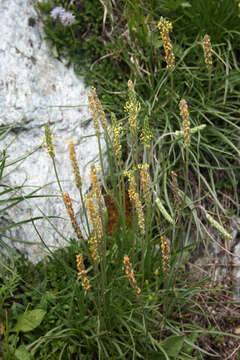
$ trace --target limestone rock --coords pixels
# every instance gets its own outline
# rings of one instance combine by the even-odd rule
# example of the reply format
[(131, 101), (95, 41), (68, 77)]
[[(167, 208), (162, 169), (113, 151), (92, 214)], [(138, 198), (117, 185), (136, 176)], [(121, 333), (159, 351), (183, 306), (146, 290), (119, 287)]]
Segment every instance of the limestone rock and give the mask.
[[(34, 221), (44, 241), (52, 248), (67, 244), (67, 240), (73, 232), (63, 204), (57, 184), (51, 160), (41, 145), (44, 134), (44, 124), (49, 121), (54, 138), (57, 168), (64, 192), (69, 192), (71, 197), (76, 200), (74, 204), (76, 212), (80, 211), (80, 206), (78, 192), (74, 186), (72, 170), (68, 156), (68, 145), (66, 140), (71, 138), (76, 141), (76, 149), (83, 182), (83, 191), (89, 187), (88, 172), (89, 164), (98, 154), (97, 140), (94, 134), (87, 103), (87, 91), (84, 86), (83, 80), (76, 77), (72, 69), (66, 68), (63, 63), (51, 57), (51, 52), (44, 40), (44, 36), (39, 19), (32, 0), (0, 0), (1, 28), (0, 57), (0, 130), (9, 129), (8, 133), (1, 137), (0, 150), (7, 149), (7, 166), (4, 171), (1, 183), (13, 187), (23, 185), (22, 190), (11, 190), (11, 196), (19, 196), (23, 195), (27, 198), (5, 211), (0, 211), (2, 227), (17, 222), (40, 216), (59, 216), (64, 219), (51, 220), (58, 231), (45, 219)], [(25, 253), (33, 262), (41, 257), (43, 251), (40, 240), (31, 223), (19, 227), (13, 228), (6, 232), (0, 230), (1, 240)], [(16, 159), (35, 150), (30, 156), (15, 164), (9, 165)], [(27, 197), (32, 191), (39, 189), (34, 195), (54, 195), (57, 197)], [(28, 245), (38, 241), (39, 245)]]

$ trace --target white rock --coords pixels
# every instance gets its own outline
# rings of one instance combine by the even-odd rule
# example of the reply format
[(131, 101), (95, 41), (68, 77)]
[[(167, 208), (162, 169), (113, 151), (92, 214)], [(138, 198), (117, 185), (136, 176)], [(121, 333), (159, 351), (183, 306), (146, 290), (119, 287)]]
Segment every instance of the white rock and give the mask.
[[(83, 80), (76, 77), (72, 69), (68, 69), (58, 60), (51, 58), (51, 52), (43, 39), (44, 35), (35, 9), (31, 0), (0, 0), (1, 28), (0, 57), (0, 128), (7, 125), (12, 127), (8, 135), (0, 140), (0, 151), (7, 147), (7, 164), (40, 146), (44, 132), (44, 124), (49, 121), (54, 136), (57, 168), (64, 192), (69, 192), (71, 197), (75, 200), (75, 210), (79, 212), (80, 206), (78, 192), (74, 186), (72, 171), (69, 160), (66, 140), (71, 138), (77, 142), (76, 147), (77, 155), (83, 179), (83, 190), (89, 188), (88, 170), (88, 163), (99, 154), (96, 136), (86, 137), (94, 133), (92, 123), (87, 121), (90, 117), (87, 102), (87, 91), (84, 86)], [(15, 196), (28, 194), (34, 189), (42, 188), (36, 195), (54, 194), (58, 197), (31, 198), (21, 202), (0, 215), (12, 223), (29, 219), (31, 209), (33, 217), (42, 216), (40, 210), (47, 216), (60, 216), (65, 218), (53, 222), (59, 232), (58, 234), (47, 220), (36, 220), (35, 223), (44, 241), (52, 248), (67, 245), (66, 241), (73, 232), (63, 204), (57, 184), (51, 160), (46, 153), (46, 149), (40, 148), (21, 163), (6, 167), (1, 183), (13, 186), (24, 185), (21, 191), (17, 191)], [(0, 232), (3, 241), (25, 253), (33, 262), (40, 258), (43, 251), (40, 244), (31, 246), (27, 243), (40, 243), (39, 237), (31, 224), (11, 229), (6, 233)], [(29, 25), (30, 18), (36, 19), (33, 27)], [(26, 242), (26, 244), (12, 241), (14, 239)], [(66, 237), (65, 241), (60, 234)]]

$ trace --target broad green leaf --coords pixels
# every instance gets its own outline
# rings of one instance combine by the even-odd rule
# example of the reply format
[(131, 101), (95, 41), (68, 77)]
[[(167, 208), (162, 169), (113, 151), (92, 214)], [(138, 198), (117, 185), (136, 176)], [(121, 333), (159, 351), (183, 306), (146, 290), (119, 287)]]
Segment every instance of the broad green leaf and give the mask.
[(184, 341), (184, 336), (182, 336), (172, 335), (164, 340), (160, 343), (161, 347), (165, 350), (168, 355), (169, 356), (173, 357), (176, 359), (183, 345)]
[(14, 331), (18, 332), (19, 331), (26, 332), (31, 331), (40, 325), (46, 313), (46, 311), (41, 309), (34, 309), (36, 310), (28, 311), (18, 317), (18, 320), (16, 325), (13, 330)]
[(31, 358), (30, 354), (27, 349), (25, 345), (21, 345), (18, 349), (16, 349), (15, 353), (15, 357), (19, 360), (31, 360)]

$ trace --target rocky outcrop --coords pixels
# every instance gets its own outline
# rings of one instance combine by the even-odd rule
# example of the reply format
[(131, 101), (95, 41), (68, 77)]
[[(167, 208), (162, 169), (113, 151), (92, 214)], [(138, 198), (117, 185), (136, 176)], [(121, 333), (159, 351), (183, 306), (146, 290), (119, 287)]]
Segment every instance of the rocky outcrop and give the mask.
[[(44, 241), (52, 249), (67, 244), (67, 240), (72, 233), (72, 229), (65, 210), (56, 181), (51, 160), (46, 153), (46, 148), (41, 147), (45, 123), (49, 122), (54, 138), (57, 168), (64, 192), (69, 192), (71, 197), (75, 200), (74, 204), (76, 212), (80, 212), (79, 196), (74, 186), (72, 171), (68, 154), (68, 147), (67, 140), (71, 138), (75, 141), (77, 154), (83, 180), (83, 190), (89, 187), (88, 172), (89, 163), (99, 154), (95, 136), (89, 136), (94, 133), (87, 105), (87, 91), (84, 86), (83, 80), (76, 77), (72, 69), (66, 68), (63, 63), (51, 57), (51, 53), (45, 41), (40, 21), (32, 0), (0, 0), (1, 26), (0, 63), (0, 127), (1, 131), (0, 150), (7, 150), (7, 159), (1, 183), (5, 186), (12, 188), (11, 192), (7, 194), (5, 198), (24, 196), (25, 200), (21, 201), (4, 211), (0, 210), (2, 227), (29, 219), (31, 217), (46, 217), (35, 221), (37, 227)], [(32, 225), (28, 223), (19, 227), (13, 227), (7, 231), (0, 231), (1, 241), (24, 252), (30, 259), (34, 261), (41, 257), (44, 249), (38, 236)], [(61, 217), (49, 220), (49, 216)], [(15, 159), (23, 159), (15, 164)], [(25, 154), (31, 154), (25, 159)], [(21, 189), (15, 188), (22, 185)], [(34, 191), (33, 196), (28, 196)]]

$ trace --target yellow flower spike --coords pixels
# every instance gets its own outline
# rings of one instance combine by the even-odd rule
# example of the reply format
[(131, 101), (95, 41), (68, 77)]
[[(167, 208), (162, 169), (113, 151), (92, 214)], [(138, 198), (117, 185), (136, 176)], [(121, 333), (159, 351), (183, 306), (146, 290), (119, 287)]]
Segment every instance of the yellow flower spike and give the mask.
[(69, 142), (69, 157), (71, 161), (72, 166), (75, 177), (75, 183), (78, 189), (80, 189), (82, 186), (82, 180), (80, 174), (78, 163), (77, 161), (75, 148), (71, 139)]
[(71, 221), (72, 225), (73, 228), (78, 238), (79, 239), (83, 239), (83, 237), (80, 229), (78, 224), (77, 223), (75, 214), (73, 208), (72, 204), (72, 200), (69, 195), (70, 194), (66, 193), (62, 195), (63, 200), (67, 211)]
[(93, 195), (97, 201), (98, 205), (101, 207), (102, 207), (102, 203), (101, 192), (100, 182), (98, 180), (97, 174), (97, 170), (94, 164), (92, 164), (90, 170), (90, 180), (92, 188)]
[(136, 95), (133, 84), (131, 80), (129, 80), (128, 83), (128, 96), (129, 100), (126, 102), (124, 110), (128, 113), (129, 119), (128, 119), (130, 127), (130, 131), (133, 133), (136, 133), (137, 129), (137, 118), (140, 111), (141, 107), (140, 103), (137, 100)]
[(145, 234), (145, 223), (143, 210), (141, 201), (140, 200), (139, 194), (137, 191), (137, 187), (134, 175), (132, 170), (128, 171), (125, 171), (124, 174), (125, 175), (128, 177), (129, 184), (129, 188), (128, 192), (130, 201), (131, 201), (134, 203), (136, 210), (138, 218), (138, 225), (140, 229), (141, 234), (144, 236)]
[(90, 290), (90, 284), (86, 274), (87, 274), (86, 271), (83, 260), (83, 258), (82, 254), (77, 254), (76, 257), (76, 261), (78, 273), (78, 279), (81, 280), (81, 284), (83, 288), (86, 292)]
[(100, 258), (99, 243), (99, 242), (96, 236), (95, 235), (91, 235), (89, 241), (90, 248), (92, 259), (93, 257), (94, 262), (98, 262)]
[(161, 17), (159, 22), (158, 25), (163, 42), (164, 49), (165, 53), (165, 58), (167, 66), (167, 68), (172, 69), (174, 69), (175, 65), (175, 57), (173, 53), (171, 39), (170, 41), (169, 33), (172, 29), (172, 23)]
[(153, 137), (152, 133), (149, 126), (149, 119), (147, 115), (144, 120), (144, 124), (141, 135), (140, 136), (140, 140), (145, 144), (146, 148), (150, 148), (150, 143)]
[(142, 189), (143, 193), (143, 197), (147, 205), (149, 205), (151, 204), (151, 200), (150, 183), (150, 177), (148, 172), (149, 164), (146, 163), (138, 166), (140, 170), (140, 176)]
[(90, 113), (93, 119), (94, 125), (94, 127), (96, 135), (99, 135), (100, 133), (100, 125), (98, 124), (101, 124), (103, 128), (106, 128), (106, 119), (105, 114), (100, 101), (96, 92), (96, 90), (97, 89), (93, 88), (88, 92), (88, 101), (89, 105)]
[(208, 71), (210, 71), (212, 68), (212, 48), (211, 41), (209, 35), (206, 34), (203, 39), (203, 43), (204, 57), (205, 63)]
[(125, 271), (125, 273), (127, 276), (129, 280), (129, 282), (132, 287), (138, 296), (141, 292), (141, 290), (137, 285), (135, 277), (133, 268), (128, 256), (126, 255), (125, 254), (123, 262)]
[(53, 159), (55, 158), (55, 154), (53, 144), (53, 135), (51, 135), (50, 129), (48, 124), (46, 124), (45, 127), (45, 136), (47, 147), (47, 151), (51, 158)]
[(101, 218), (99, 211), (96, 206), (90, 194), (87, 195), (86, 205), (89, 216), (95, 233), (98, 241), (100, 241), (101, 240), (103, 236), (103, 232)]
[(184, 133), (184, 147), (187, 147), (187, 149), (190, 145), (191, 136), (190, 131), (190, 119), (188, 107), (186, 100), (182, 99), (180, 102), (179, 106), (180, 108), (180, 114), (182, 118), (182, 129)]
[(170, 249), (167, 240), (166, 236), (161, 236), (161, 249), (163, 265), (163, 271), (166, 275), (169, 270), (169, 259)]
[(117, 122), (116, 117), (114, 113), (111, 113), (112, 125), (111, 138), (113, 145), (114, 152), (117, 159), (118, 160), (120, 160), (122, 156), (122, 146), (120, 142), (123, 132), (123, 128), (120, 122)]

